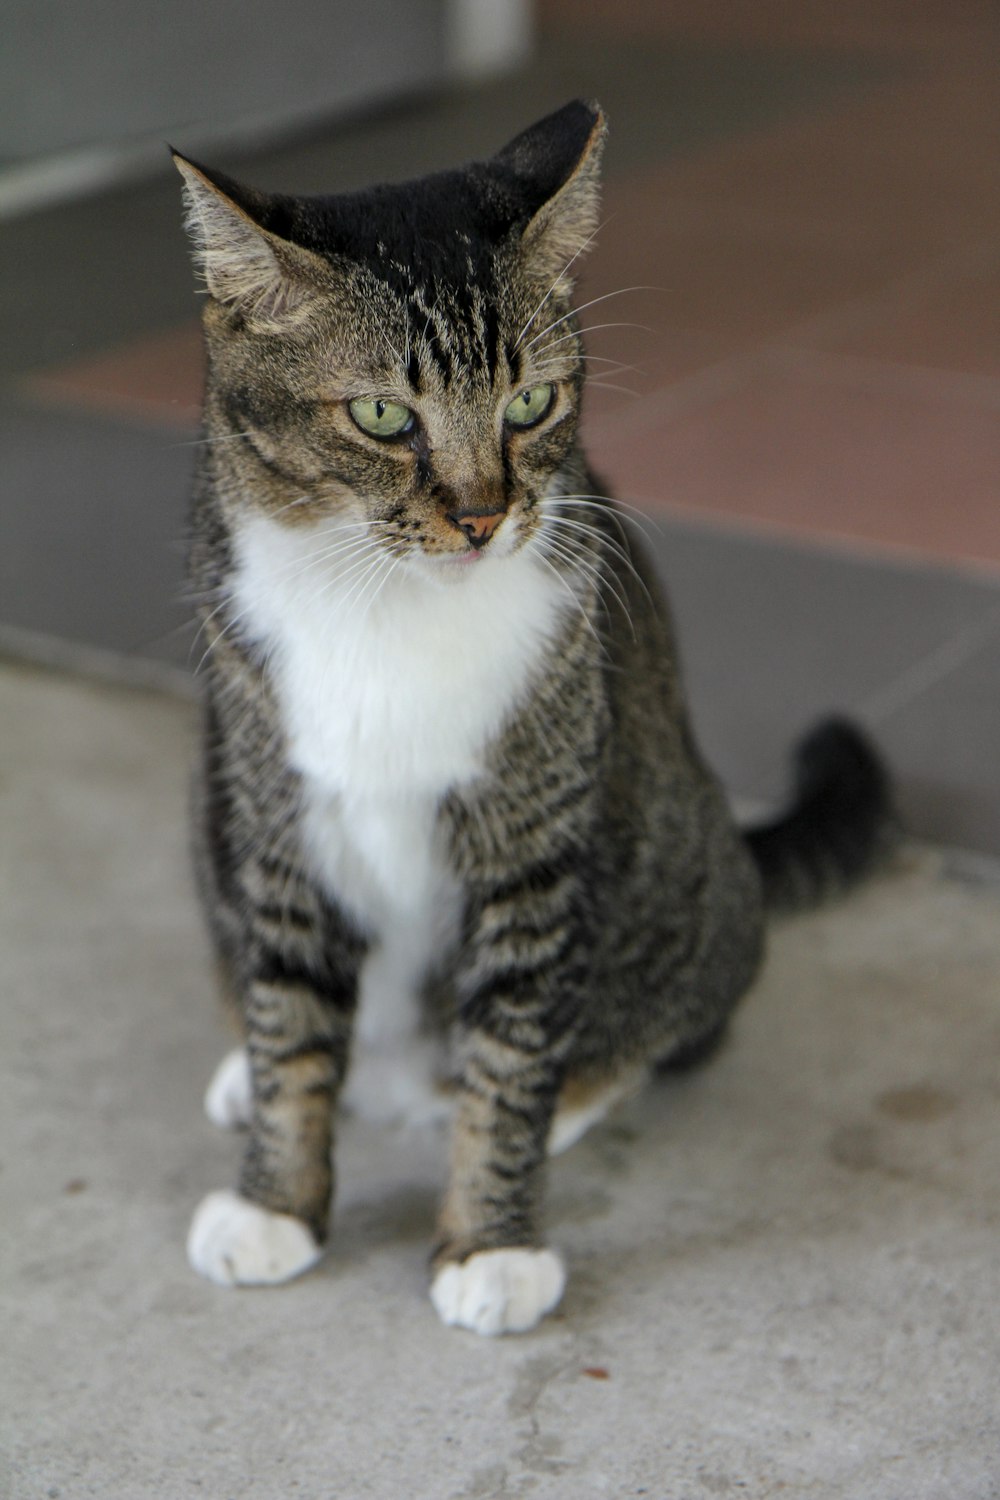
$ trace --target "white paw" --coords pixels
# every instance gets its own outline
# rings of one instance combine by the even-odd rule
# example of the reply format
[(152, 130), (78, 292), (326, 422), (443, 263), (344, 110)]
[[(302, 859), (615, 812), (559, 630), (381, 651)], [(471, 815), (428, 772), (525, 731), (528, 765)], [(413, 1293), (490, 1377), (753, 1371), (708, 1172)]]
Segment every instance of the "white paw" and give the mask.
[(231, 1191), (209, 1193), (196, 1210), (188, 1236), (187, 1251), (190, 1263), (196, 1271), (220, 1285), (264, 1285), (284, 1282), (306, 1271), (320, 1259), (322, 1250), (305, 1224), (292, 1216), (271, 1212)]
[(250, 1123), (252, 1111), (252, 1087), (249, 1056), (244, 1047), (231, 1050), (217, 1067), (204, 1097), (205, 1111), (212, 1123), (222, 1128), (244, 1127)]
[(452, 1100), (435, 1078), (436, 1049), (414, 1041), (406, 1051), (359, 1051), (352, 1062), (341, 1100), (347, 1111), (370, 1123), (386, 1126), (406, 1125), (417, 1128), (447, 1122), (452, 1112)]
[(443, 1322), (489, 1335), (528, 1331), (559, 1303), (564, 1290), (566, 1277), (561, 1259), (553, 1251), (516, 1248), (486, 1251), (475, 1254), (463, 1263), (445, 1265), (437, 1274), (431, 1286), (431, 1300)]

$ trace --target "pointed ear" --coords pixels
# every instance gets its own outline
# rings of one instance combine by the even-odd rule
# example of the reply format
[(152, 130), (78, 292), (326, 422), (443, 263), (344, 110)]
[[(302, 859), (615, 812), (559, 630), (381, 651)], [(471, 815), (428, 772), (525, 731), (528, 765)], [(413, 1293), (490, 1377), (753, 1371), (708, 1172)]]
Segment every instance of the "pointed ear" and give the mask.
[(543, 194), (522, 235), (522, 255), (531, 270), (551, 284), (556, 293), (568, 294), (573, 284), (572, 266), (580, 254), (588, 249), (598, 227), (600, 206), (600, 168), (607, 131), (606, 119), (598, 106), (575, 101), (518, 137), (501, 155), (537, 194)]
[(264, 196), (208, 172), (174, 151), (172, 157), (183, 179), (186, 210), (185, 224), (193, 240), (195, 263), (213, 300), (248, 320), (260, 331), (280, 332), (304, 320), (323, 282), (323, 262), (318, 256), (263, 228), (254, 218), (253, 209), (263, 212), (267, 202)]

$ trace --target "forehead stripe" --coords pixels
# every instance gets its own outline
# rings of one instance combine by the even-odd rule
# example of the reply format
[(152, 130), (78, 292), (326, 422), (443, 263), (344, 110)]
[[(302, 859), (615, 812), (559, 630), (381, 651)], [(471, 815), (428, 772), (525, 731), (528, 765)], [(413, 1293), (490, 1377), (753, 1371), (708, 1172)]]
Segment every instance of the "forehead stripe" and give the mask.
[(446, 324), (440, 333), (433, 316), (428, 318), (428, 324), (425, 336), (425, 346), (433, 362), (437, 367), (446, 386), (451, 382), (454, 370), (452, 355), (447, 343), (448, 332)]
[(488, 299), (483, 299), (482, 314), (485, 360), (487, 369), (491, 382), (495, 382), (498, 372), (499, 330), (499, 320), (496, 306)]

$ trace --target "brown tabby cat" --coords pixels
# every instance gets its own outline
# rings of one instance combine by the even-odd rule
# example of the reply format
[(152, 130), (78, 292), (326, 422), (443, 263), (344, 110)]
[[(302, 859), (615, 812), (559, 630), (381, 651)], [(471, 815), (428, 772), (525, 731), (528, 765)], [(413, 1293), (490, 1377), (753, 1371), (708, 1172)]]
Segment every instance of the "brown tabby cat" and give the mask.
[(246, 1040), (220, 1067), (205, 1102), (214, 1120), (249, 1126), (239, 1192), (214, 1192), (198, 1208), (188, 1241), (192, 1265), (220, 1284), (282, 1282), (315, 1263), (328, 1232), (333, 1114), (351, 1065), (349, 1100), (386, 1120), (453, 1111), (450, 1179), (434, 1248), (432, 1299), (443, 1320), (487, 1333), (529, 1329), (560, 1300), (563, 1263), (545, 1244), (539, 1204), (546, 1153), (565, 1147), (660, 1064), (689, 1057), (717, 1038), (761, 960), (764, 894), (815, 897), (870, 867), (888, 821), (884, 780), (875, 756), (848, 726), (827, 724), (802, 748), (798, 805), (781, 823), (743, 838), (696, 749), (686, 717), (667, 614), (649, 561), (589, 472), (577, 440), (584, 366), (570, 273), (595, 233), (604, 120), (598, 109), (576, 101), (523, 133), (489, 162), (363, 193), (311, 199), (264, 195), (177, 156), (206, 290), (206, 452), (195, 502), (192, 566), (207, 644), (200, 832), (204, 896)]

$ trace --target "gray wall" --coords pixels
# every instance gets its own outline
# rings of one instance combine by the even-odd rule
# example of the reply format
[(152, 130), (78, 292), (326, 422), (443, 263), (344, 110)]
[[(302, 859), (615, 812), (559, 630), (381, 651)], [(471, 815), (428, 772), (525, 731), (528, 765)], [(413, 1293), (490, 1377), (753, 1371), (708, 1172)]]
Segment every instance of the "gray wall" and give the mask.
[(225, 0), (4, 0), (0, 62), (0, 158), (9, 166), (42, 156), (101, 146), (127, 146), (154, 135), (163, 138), (175, 132), (188, 139), (252, 131), (414, 91), (449, 75), (450, 0)]

